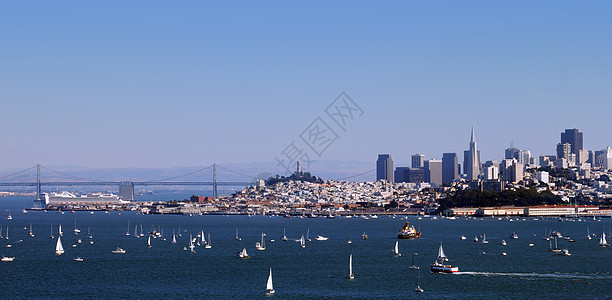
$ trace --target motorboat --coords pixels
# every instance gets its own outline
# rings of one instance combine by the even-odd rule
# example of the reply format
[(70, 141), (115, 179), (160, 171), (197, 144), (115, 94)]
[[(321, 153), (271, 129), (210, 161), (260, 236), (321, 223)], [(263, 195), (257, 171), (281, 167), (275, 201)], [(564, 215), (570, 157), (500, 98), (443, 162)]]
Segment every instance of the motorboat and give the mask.
[(114, 250), (112, 250), (112, 253), (117, 254), (125, 254), (126, 252), (127, 251), (119, 247), (118, 247)]
[(320, 241), (324, 241), (328, 240), (328, 237), (323, 237), (325, 236), (318, 235), (315, 239), (315, 240)]
[(442, 243), (440, 243), (438, 254), (436, 261), (431, 265), (431, 272), (436, 273), (452, 273), (457, 272), (459, 271), (458, 267), (450, 265), (443, 263), (449, 259), (445, 256), (442, 246)]

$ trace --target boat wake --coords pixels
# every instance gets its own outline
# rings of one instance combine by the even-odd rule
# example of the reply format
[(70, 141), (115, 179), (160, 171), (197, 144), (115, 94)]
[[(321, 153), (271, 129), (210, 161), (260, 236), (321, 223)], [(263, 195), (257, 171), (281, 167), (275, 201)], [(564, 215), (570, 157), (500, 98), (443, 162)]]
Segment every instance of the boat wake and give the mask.
[(454, 275), (462, 275), (485, 276), (499, 276), (516, 277), (539, 278), (547, 278), (570, 279), (605, 279), (607, 280), (612, 279), (612, 275), (608, 274), (580, 274), (558, 273), (543, 274), (541, 273), (506, 273), (484, 272), (455, 272)]

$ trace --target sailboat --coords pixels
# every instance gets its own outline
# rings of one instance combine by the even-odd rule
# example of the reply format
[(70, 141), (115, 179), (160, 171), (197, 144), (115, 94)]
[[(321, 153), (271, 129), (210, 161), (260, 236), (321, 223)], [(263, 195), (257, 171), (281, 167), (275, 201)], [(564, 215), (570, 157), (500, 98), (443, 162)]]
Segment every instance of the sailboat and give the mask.
[(281, 239), (283, 241), (288, 241), (288, 237), (287, 239), (286, 234), (285, 228), (283, 228), (283, 235)]
[(300, 239), (300, 244), (302, 248), (305, 248), (306, 246), (304, 236), (302, 235)]
[(412, 264), (410, 268), (410, 269), (415, 270), (421, 269), (420, 268), (420, 267), (415, 265), (414, 257), (419, 254), (415, 253), (417, 252), (413, 253), (412, 254)]
[(0, 227), (0, 239), (2, 239), (3, 238), (2, 233), (3, 228), (1, 224)]
[(189, 246), (189, 247), (192, 253), (195, 253), (194, 247), (195, 249), (195, 247), (193, 243), (193, 239), (191, 234), (190, 233)]
[(176, 238), (176, 236), (173, 232), (172, 244), (176, 244), (177, 243)]
[(77, 228), (76, 224), (76, 220), (75, 218), (75, 223), (73, 233), (74, 231), (74, 235), (78, 235), (80, 232), (81, 231)]
[(601, 236), (600, 239), (599, 245), (603, 247), (606, 247), (611, 245), (607, 242), (606, 237), (605, 231), (603, 231)]
[(352, 244), (351, 234), (350, 236), (349, 234), (349, 241), (348, 239), (347, 244)]
[(593, 239), (592, 238), (591, 235), (589, 231), (589, 227), (587, 225), (587, 234), (586, 238), (589, 240)]
[(63, 233), (62, 228), (60, 223), (59, 226), (58, 232), (59, 236), (63, 236)]
[(418, 292), (421, 293), (425, 291), (420, 287), (420, 271), (419, 269), (418, 276), (417, 285), (415, 289), (415, 292)]
[(34, 235), (32, 231), (32, 224), (30, 223), (29, 232), (29, 234), (33, 239)]
[(309, 237), (309, 229), (308, 227), (306, 237), (306, 241), (311, 241), (311, 239)]
[(401, 255), (401, 253), (399, 253), (398, 245), (398, 241), (396, 241), (394, 249), (392, 251), (396, 256), (400, 257)]
[(61, 236), (58, 236), (58, 239), (56, 244), (55, 253), (58, 255), (60, 255), (64, 253), (65, 252), (61, 241)]
[(210, 233), (208, 233), (208, 241), (205, 246), (206, 249), (210, 249), (212, 248), (210, 236)]
[(144, 232), (142, 227), (142, 223), (140, 226), (140, 234), (139, 235), (140, 237), (144, 237)]
[(243, 250), (237, 253), (236, 256), (236, 257), (246, 259), (250, 258), (250, 257), (247, 252), (245, 247), (244, 249), (243, 247)]
[(88, 227), (88, 238), (92, 239), (93, 237), (91, 233), (91, 230), (89, 226)]
[(486, 234), (483, 234), (483, 238), (481, 242), (484, 244), (488, 244), (489, 243), (486, 239)]
[(136, 238), (140, 238), (140, 236), (138, 234), (138, 225), (135, 225), (134, 235)]
[(126, 233), (123, 235), (128, 236), (130, 236), (130, 231), (129, 233), (130, 225), (130, 220), (128, 220), (128, 223)]
[(349, 280), (353, 280), (354, 278), (353, 270), (352, 265), (352, 254), (350, 254), (349, 259)]
[(236, 229), (235, 238), (235, 240), (240, 241), (241, 241), (241, 239), (238, 235), (238, 229)]
[(9, 231), (8, 224), (6, 228), (6, 233), (5, 237), (8, 241), (9, 237)]
[(53, 226), (51, 223), (50, 230), (51, 230), (50, 233), (50, 238), (53, 239), (54, 238), (53, 231)]
[(444, 264), (445, 261), (448, 261), (448, 259), (445, 255), (442, 247), (442, 243), (440, 243), (438, 254), (436, 261), (431, 266), (431, 272), (436, 273), (449, 273), (458, 272), (458, 267), (453, 266)]
[[(552, 252), (557, 253), (561, 252), (561, 249), (558, 248), (557, 240), (558, 241), (556, 236), (554, 237), (555, 243), (555, 248), (549, 248), (549, 251)], [(552, 245), (552, 242), (550, 241), (549, 240), (549, 244)]]
[(203, 231), (201, 231), (200, 235), (201, 239), (201, 243), (204, 244), (208, 243), (207, 242)]
[(273, 288), (272, 273), (271, 267), (270, 269), (269, 276), (267, 282), (267, 286), (266, 288), (267, 294), (274, 294), (275, 292)]
[(262, 251), (264, 251), (266, 249), (265, 244), (264, 237), (264, 233), (262, 232), (261, 238), (261, 242), (257, 242), (255, 245), (256, 249)]
[(149, 235), (148, 238), (147, 243), (149, 248), (151, 248), (151, 235)]

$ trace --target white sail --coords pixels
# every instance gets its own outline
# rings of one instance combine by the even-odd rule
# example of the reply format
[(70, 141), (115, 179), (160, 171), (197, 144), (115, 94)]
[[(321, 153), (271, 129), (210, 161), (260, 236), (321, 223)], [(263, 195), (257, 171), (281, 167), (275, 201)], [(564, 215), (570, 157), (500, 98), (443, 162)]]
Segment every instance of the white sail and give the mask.
[(177, 243), (176, 239), (176, 235), (174, 233), (173, 236), (172, 243), (175, 244)]
[(448, 258), (445, 255), (445, 254), (442, 247), (442, 243), (440, 243), (438, 254), (437, 260), (445, 260)]
[(601, 236), (599, 244), (601, 246), (607, 246), (609, 245), (606, 239), (605, 231), (604, 231)]
[(130, 220), (128, 220), (127, 230), (126, 231), (125, 236), (129, 236), (130, 234), (129, 230), (130, 228)]
[(266, 288), (268, 292), (272, 292), (274, 291), (273, 286), (272, 275), (272, 271), (270, 267), (270, 269), (269, 276), (267, 282), (267, 286)]
[(61, 224), (59, 224), (59, 229), (58, 230), (59, 236), (63, 236), (63, 234)]
[(147, 241), (148, 247), (151, 247), (151, 238), (150, 234)]
[(398, 243), (398, 241), (396, 241), (394, 249), (394, 253), (397, 254), (399, 254)]
[(206, 240), (204, 234), (203, 230), (202, 232), (201, 230), (201, 242), (204, 244), (206, 244)]
[(58, 239), (56, 245), (55, 253), (58, 255), (60, 255), (64, 253), (64, 249), (61, 241), (61, 237), (58, 236)]
[(352, 254), (350, 254), (349, 259), (349, 278), (352, 279), (354, 278), (353, 270), (352, 265)]
[(305, 240), (303, 234), (300, 239), (300, 241), (301, 247), (303, 247), (304, 249), (305, 245)]

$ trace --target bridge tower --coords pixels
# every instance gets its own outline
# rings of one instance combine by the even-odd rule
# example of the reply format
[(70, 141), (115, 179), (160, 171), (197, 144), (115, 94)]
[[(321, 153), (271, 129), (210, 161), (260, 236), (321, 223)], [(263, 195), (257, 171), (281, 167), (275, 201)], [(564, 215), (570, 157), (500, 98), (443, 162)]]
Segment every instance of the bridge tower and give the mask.
[(39, 164), (37, 164), (37, 179), (36, 190), (35, 201), (39, 201), (40, 200), (41, 186), (41, 179), (40, 175), (41, 169), (41, 165)]
[(213, 198), (216, 199), (217, 197), (217, 182), (216, 169), (216, 165), (214, 162), (213, 167)]

